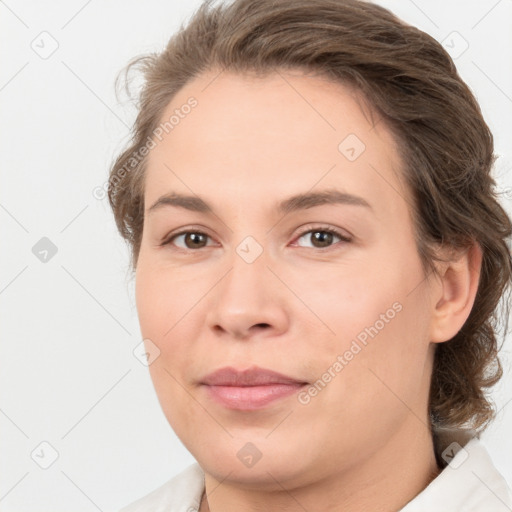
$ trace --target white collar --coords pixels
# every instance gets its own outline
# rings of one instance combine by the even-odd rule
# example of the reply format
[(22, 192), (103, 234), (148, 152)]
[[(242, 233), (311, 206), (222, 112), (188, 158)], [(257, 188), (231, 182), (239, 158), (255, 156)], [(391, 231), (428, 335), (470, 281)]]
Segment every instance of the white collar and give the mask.
[(433, 481), (404, 507), (401, 512), (512, 512), (512, 493), (505, 480), (495, 467), (484, 445), (476, 435), (470, 436), (464, 431), (447, 431), (441, 436), (443, 458), (449, 463)]
[[(476, 436), (472, 437), (467, 435), (467, 431), (447, 431), (440, 439), (440, 446), (443, 450), (444, 458), (451, 461), (428, 486), (398, 512), (512, 512), (512, 494), (503, 477), (494, 466), (486, 448)], [(154, 491), (121, 510), (120, 512), (177, 512), (198, 510), (204, 489), (204, 472), (197, 462), (196, 462)]]

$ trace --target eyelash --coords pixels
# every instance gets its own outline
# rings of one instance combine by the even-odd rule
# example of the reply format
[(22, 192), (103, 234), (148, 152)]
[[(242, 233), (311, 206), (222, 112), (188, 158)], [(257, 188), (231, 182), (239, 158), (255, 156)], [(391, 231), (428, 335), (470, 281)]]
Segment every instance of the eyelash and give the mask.
[[(332, 234), (338, 237), (341, 242), (350, 243), (352, 239), (344, 235), (339, 231), (333, 228), (327, 227), (317, 227), (311, 228), (309, 225), (306, 229), (297, 235), (296, 239), (300, 239), (305, 235), (309, 233), (320, 232), (324, 233), (324, 232)], [(205, 236), (210, 239), (209, 235), (199, 230), (184, 230), (174, 234), (162, 242), (160, 246), (170, 245), (174, 239), (181, 235), (193, 233)], [(312, 247), (312, 249), (316, 249), (322, 251), (327, 251), (336, 246), (339, 242), (331, 244), (333, 245), (323, 248), (318, 248)], [(184, 249), (179, 247), (175, 249), (184, 252), (193, 251), (191, 252), (196, 252), (207, 247), (202, 247), (198, 249)]]

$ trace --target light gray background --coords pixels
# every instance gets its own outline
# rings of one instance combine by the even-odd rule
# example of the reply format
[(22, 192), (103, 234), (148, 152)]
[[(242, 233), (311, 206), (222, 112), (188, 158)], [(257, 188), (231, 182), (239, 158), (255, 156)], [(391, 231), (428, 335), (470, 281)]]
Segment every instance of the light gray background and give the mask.
[[(194, 461), (167, 424), (154, 393), (147, 369), (132, 353), (141, 340), (136, 313), (133, 286), (128, 279), (128, 250), (117, 234), (107, 201), (94, 198), (92, 190), (105, 183), (110, 163), (128, 140), (128, 130), (136, 111), (127, 103), (117, 103), (113, 85), (116, 74), (134, 55), (162, 49), (172, 33), (200, 5), (200, 1), (75, 1), (29, 2), (0, 0), (0, 73), (2, 184), (0, 191), (0, 221), (2, 225), (0, 284), (2, 342), (0, 356), (0, 511), (113, 511), (154, 489)], [(494, 136), (499, 159), (496, 174), (509, 214), (512, 201), (512, 163), (510, 145), (512, 138), (512, 0), (436, 1), (388, 0), (379, 2), (410, 23), (451, 45), (457, 68), (477, 96)], [(512, 482), (512, 438), (512, 408), (511, 343), (509, 338), (502, 353), (507, 375), (492, 393), (501, 413), (484, 438), (498, 468)], [(42, 237), (49, 237), (58, 252), (44, 264), (31, 251)], [(54, 449), (59, 457), (47, 470), (39, 466), (50, 463)], [(52, 55), (47, 55), (55, 44), (59, 46)]]

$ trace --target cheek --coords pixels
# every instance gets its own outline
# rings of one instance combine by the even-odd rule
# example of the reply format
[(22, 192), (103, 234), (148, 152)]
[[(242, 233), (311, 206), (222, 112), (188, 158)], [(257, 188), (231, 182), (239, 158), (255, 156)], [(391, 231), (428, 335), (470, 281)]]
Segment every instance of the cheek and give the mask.
[(345, 391), (354, 396), (361, 392), (361, 382), (375, 389), (382, 386), (367, 368), (382, 376), (390, 386), (395, 385), (399, 388), (407, 387), (412, 382), (418, 382), (424, 372), (429, 343), (427, 337), (429, 321), (428, 307), (423, 295), (423, 286), (418, 286), (422, 270), (409, 262), (409, 266), (397, 265), (382, 273), (369, 265), (366, 271), (356, 272), (330, 272), (330, 279), (327, 275), (310, 277), (308, 283), (296, 288), (312, 311), (316, 313), (319, 320), (312, 319), (327, 335), (313, 336), (313, 330), (305, 338), (315, 339), (315, 359), (318, 363), (317, 372), (336, 371), (332, 367), (341, 355), (341, 363), (337, 365), (338, 373), (345, 376), (337, 381), (345, 387)]
[[(329, 344), (324, 341), (322, 349), (315, 351), (317, 363), (317, 379), (315, 386), (317, 390), (311, 398), (306, 408), (310, 407), (316, 417), (325, 417), (330, 430), (341, 432), (354, 441), (361, 439), (371, 440), (377, 444), (381, 442), (414, 412), (419, 418), (423, 417), (424, 404), (427, 400), (430, 369), (428, 365), (428, 343), (424, 337), (425, 316), (420, 313), (420, 304), (417, 300), (395, 294), (383, 294), (378, 296), (368, 291), (364, 300), (354, 292), (354, 302), (338, 310), (338, 317), (333, 316), (333, 326), (337, 333), (336, 341)], [(336, 450), (336, 439), (331, 450)], [(378, 434), (375, 430), (375, 425), (379, 425)]]
[(176, 323), (185, 313), (184, 307), (188, 301), (187, 294), (188, 286), (177, 285), (172, 278), (173, 273), (168, 270), (162, 269), (142, 259), (138, 265), (136, 277), (136, 304), (140, 326), (143, 337), (159, 340), (169, 337), (171, 330)]
[(158, 356), (149, 366), (149, 372), (159, 402), (168, 422), (180, 437), (186, 437), (186, 427), (201, 420), (200, 411), (194, 408), (189, 395), (184, 389), (187, 385), (187, 371), (194, 367), (195, 363), (190, 350), (183, 346), (183, 340), (191, 335), (187, 330), (193, 317), (185, 314), (190, 309), (181, 286), (176, 287), (167, 273), (141, 259), (137, 270), (136, 281), (136, 302), (141, 332), (145, 342), (147, 352), (158, 351)]
[(193, 369), (195, 364), (194, 355), (203, 323), (198, 321), (197, 317), (200, 306), (200, 299), (208, 291), (208, 283), (196, 279), (193, 272), (187, 277), (178, 271), (164, 268), (148, 260), (141, 259), (136, 277), (136, 303), (141, 333), (144, 339), (148, 339), (159, 349), (159, 356), (149, 368), (157, 392), (167, 389), (169, 394), (177, 384), (172, 377), (176, 378), (180, 383), (184, 381), (188, 369)]
[(359, 271), (352, 268), (335, 269), (322, 275), (312, 275), (310, 270), (308, 282), (296, 283), (297, 296), (301, 297), (318, 319), (319, 326), (323, 324), (326, 336), (322, 337), (326, 343), (325, 349), (336, 344), (338, 349), (342, 349), (350, 344), (351, 340), (357, 338), (364, 342), (370, 335), (369, 330), (373, 332), (372, 326), (376, 325), (379, 332), (395, 317), (400, 306), (400, 294), (390, 276), (381, 276), (377, 279), (364, 270)]

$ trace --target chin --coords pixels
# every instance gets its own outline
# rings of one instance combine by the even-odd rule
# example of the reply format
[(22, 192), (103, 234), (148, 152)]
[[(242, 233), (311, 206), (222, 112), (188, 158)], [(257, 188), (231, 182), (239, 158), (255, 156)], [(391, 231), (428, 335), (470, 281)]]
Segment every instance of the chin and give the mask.
[(206, 450), (195, 450), (191, 452), (205, 472), (212, 476), (219, 482), (228, 481), (234, 484), (239, 483), (242, 487), (270, 491), (282, 490), (282, 485), (294, 486), (308, 483), (309, 477), (314, 474), (314, 462), (305, 460), (300, 446), (295, 446), (272, 443), (271, 439), (265, 439), (267, 433), (259, 437), (253, 436), (253, 442), (247, 441), (251, 436), (246, 435), (243, 440), (232, 438), (221, 446), (214, 447), (212, 441), (206, 441), (202, 446), (207, 446)]

